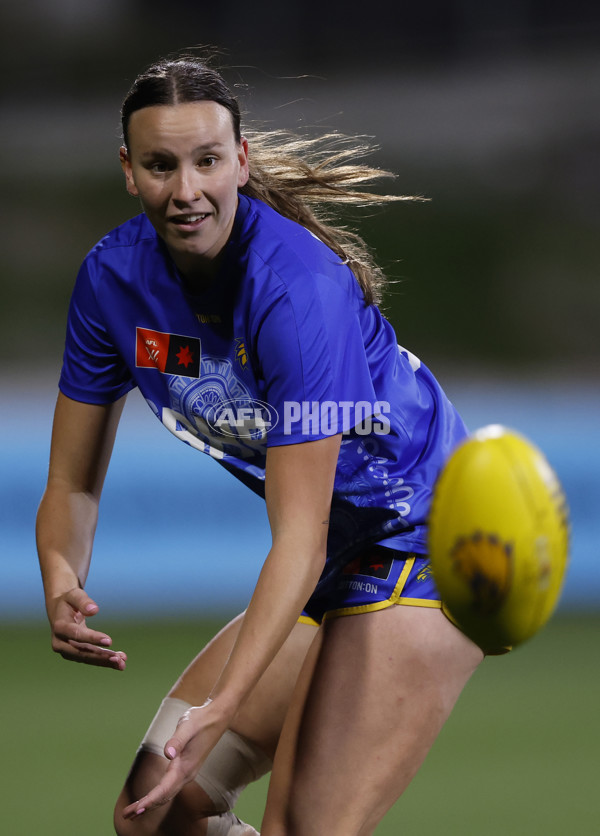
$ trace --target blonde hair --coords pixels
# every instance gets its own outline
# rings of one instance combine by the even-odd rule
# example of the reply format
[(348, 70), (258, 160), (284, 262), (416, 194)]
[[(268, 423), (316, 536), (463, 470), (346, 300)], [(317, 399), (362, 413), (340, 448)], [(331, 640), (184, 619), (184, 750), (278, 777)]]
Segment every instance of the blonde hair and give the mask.
[(363, 292), (366, 304), (380, 303), (385, 277), (364, 240), (355, 230), (343, 225), (339, 217), (339, 207), (348, 206), (371, 207), (401, 200), (420, 200), (416, 197), (375, 193), (366, 188), (394, 175), (390, 172), (360, 161), (375, 150), (365, 137), (351, 137), (337, 133), (330, 133), (317, 137), (305, 137), (281, 130), (253, 130), (244, 132), (249, 144), (250, 181), (239, 190), (248, 196), (258, 198), (286, 217), (303, 225), (333, 250), (352, 270)]
[[(375, 150), (364, 137), (351, 137), (336, 133), (330, 133), (314, 138), (301, 136), (285, 131), (256, 129), (244, 132), (249, 142), (250, 179), (240, 191), (248, 196), (260, 199), (286, 217), (303, 225), (333, 250), (352, 270), (363, 292), (366, 304), (379, 303), (385, 278), (359, 233), (344, 225), (335, 209), (347, 205), (370, 207), (401, 200), (418, 200), (422, 198), (374, 193), (363, 188), (393, 176), (390, 172), (372, 167), (360, 161)], [(124, 100), (121, 113), (124, 143), (128, 145), (128, 126), (132, 113), (144, 107), (207, 100), (217, 102), (229, 110), (237, 143), (241, 140), (241, 115), (238, 101), (217, 70), (209, 66), (208, 61), (186, 54), (177, 58), (161, 60), (139, 75)]]

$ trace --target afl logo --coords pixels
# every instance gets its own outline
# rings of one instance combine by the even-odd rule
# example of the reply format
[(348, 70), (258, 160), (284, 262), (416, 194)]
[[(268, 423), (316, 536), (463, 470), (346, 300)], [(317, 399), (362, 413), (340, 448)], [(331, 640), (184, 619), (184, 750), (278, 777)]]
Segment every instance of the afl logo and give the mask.
[(279, 417), (277, 411), (266, 403), (252, 398), (238, 398), (212, 404), (204, 413), (204, 419), (215, 433), (226, 436), (256, 440), (262, 440), (266, 438), (268, 431), (278, 423)]

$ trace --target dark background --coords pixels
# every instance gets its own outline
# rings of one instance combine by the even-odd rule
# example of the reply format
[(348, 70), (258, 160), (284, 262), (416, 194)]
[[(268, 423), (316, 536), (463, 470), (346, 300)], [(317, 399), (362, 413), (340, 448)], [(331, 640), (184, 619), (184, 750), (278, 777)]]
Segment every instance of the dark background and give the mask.
[(120, 102), (137, 72), (157, 57), (202, 43), (219, 46), (228, 79), (236, 85), (249, 118), (274, 126), (320, 131), (330, 129), (373, 136), (381, 148), (373, 161), (398, 173), (390, 187), (394, 192), (425, 195), (430, 203), (396, 205), (360, 222), (360, 227), (393, 281), (384, 304), (401, 341), (441, 373), (598, 379), (600, 284), (597, 280), (600, 170), (600, 7), (592, 3), (515, 0), (486, 4), (472, 0), (356, 4), (347, 2), (221, 3), (147, 0), (32, 0), (3, 8), (0, 49), (3, 96), (0, 119), (3, 148), (3, 215), (1, 252), (0, 347), (6, 371), (20, 376), (20, 369), (58, 370), (67, 301), (80, 260), (100, 236), (138, 210), (123, 189), (118, 161)]

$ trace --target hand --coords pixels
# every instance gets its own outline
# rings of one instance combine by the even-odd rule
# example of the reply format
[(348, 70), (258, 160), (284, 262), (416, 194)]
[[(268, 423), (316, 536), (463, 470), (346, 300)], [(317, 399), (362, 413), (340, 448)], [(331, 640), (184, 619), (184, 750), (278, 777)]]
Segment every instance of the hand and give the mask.
[(175, 733), (165, 746), (164, 751), (170, 763), (159, 784), (142, 798), (125, 808), (122, 815), (127, 819), (132, 819), (144, 813), (167, 803), (177, 795), (184, 785), (194, 779), (202, 763), (227, 728), (227, 721), (222, 715), (217, 715), (214, 709), (214, 703), (209, 699), (201, 706), (189, 708), (179, 720)]
[(52, 649), (68, 660), (99, 666), (109, 667), (118, 670), (125, 670), (127, 657), (124, 652), (111, 650), (112, 640), (107, 634), (93, 630), (87, 627), (85, 618), (95, 615), (100, 608), (86, 593), (83, 589), (76, 587), (54, 600), (52, 610), (49, 614), (52, 632)]

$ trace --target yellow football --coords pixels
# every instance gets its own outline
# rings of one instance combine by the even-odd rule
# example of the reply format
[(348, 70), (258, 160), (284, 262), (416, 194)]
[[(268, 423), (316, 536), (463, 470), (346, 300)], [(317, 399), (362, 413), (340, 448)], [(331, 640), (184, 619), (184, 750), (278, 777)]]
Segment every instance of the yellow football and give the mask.
[(429, 549), (433, 574), (446, 610), (465, 633), (487, 652), (501, 652), (503, 648), (515, 646), (532, 637), (549, 619), (559, 599), (568, 560), (569, 532), (567, 503), (560, 482), (542, 452), (524, 437), (499, 425), (490, 425), (475, 432), (457, 447), (449, 457), (435, 486), (429, 522)]

